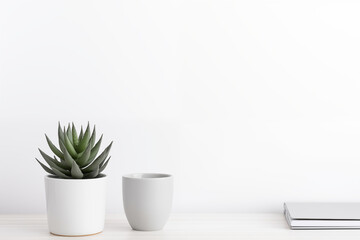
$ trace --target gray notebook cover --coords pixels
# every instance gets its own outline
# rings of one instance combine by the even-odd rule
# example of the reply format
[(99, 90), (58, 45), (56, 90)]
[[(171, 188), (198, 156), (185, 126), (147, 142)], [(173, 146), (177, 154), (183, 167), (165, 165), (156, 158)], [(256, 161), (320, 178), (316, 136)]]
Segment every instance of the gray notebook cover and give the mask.
[(284, 209), (288, 212), (289, 216), (292, 220), (336, 220), (360, 220), (360, 202), (342, 203), (303, 203), (289, 202), (284, 204)]

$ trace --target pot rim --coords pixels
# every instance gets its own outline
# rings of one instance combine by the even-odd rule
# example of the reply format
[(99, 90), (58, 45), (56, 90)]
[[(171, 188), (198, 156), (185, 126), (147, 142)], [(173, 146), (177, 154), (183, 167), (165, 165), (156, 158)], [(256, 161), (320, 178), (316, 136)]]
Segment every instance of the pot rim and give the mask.
[(133, 173), (129, 174), (126, 174), (121, 177), (124, 179), (134, 180), (143, 181), (157, 181), (161, 180), (172, 179), (173, 177), (173, 175), (165, 173)]
[(56, 181), (85, 181), (83, 182), (88, 181), (92, 181), (101, 180), (107, 178), (107, 175), (103, 174), (99, 174), (99, 177), (94, 178), (80, 179), (68, 178), (70, 179), (55, 177), (57, 176), (52, 175), (48, 174), (50, 175), (45, 175), (44, 178), (49, 180)]

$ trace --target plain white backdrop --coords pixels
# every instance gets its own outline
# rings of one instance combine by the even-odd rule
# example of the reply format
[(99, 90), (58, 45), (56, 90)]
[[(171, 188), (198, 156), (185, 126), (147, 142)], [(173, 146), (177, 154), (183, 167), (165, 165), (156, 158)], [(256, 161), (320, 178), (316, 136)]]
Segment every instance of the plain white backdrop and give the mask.
[(134, 172), (162, 172), (175, 174), (175, 195), (173, 207), (174, 212), (281, 212), (283, 201), (360, 201), (360, 13), (359, 1), (337, 0), (333, 1), (239, 0), (112, 0), (16, 1), (6, 0), (0, 2), (0, 167), (0, 213), (45, 213), (44, 172), (33, 158), (40, 157), (37, 147), (49, 152), (43, 133), (55, 140), (58, 120), (64, 124), (73, 121), (79, 126), (88, 122), (96, 124), (98, 133), (104, 133), (104, 144), (113, 140), (112, 158), (105, 172), (109, 175), (108, 196), (108, 212), (122, 212), (121, 175)]

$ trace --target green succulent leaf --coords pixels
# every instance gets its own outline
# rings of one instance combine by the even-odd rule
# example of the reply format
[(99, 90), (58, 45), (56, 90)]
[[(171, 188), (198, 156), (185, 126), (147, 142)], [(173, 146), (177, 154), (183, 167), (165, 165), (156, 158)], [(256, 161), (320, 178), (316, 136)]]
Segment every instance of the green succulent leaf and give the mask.
[(79, 179), (83, 178), (84, 175), (79, 167), (76, 163), (77, 162), (73, 161), (71, 169), (71, 176), (74, 178)]
[(99, 151), (101, 144), (103, 136), (102, 134), (100, 138), (98, 141), (92, 149), (91, 152), (90, 156), (88, 160), (87, 164), (91, 163), (95, 158)]
[(83, 167), (87, 165), (88, 160), (90, 156), (91, 150), (91, 145), (88, 145), (84, 152), (81, 155), (77, 160), (76, 158), (76, 163), (81, 167)]
[(56, 169), (52, 169), (55, 174), (59, 177), (61, 178), (70, 179), (71, 177), (70, 176), (65, 174), (61, 172)]
[(46, 134), (45, 134), (47, 142), (49, 146), (53, 153), (61, 159), (65, 158), (63, 157), (63, 153), (53, 144)]
[[(61, 163), (57, 161), (48, 155), (39, 148), (38, 149), (39, 151), (42, 156), (46, 162), (50, 162), (53, 164), (54, 164), (60, 167), (61, 165)], [(51, 165), (49, 163), (47, 164)]]
[(63, 167), (67, 169), (70, 169), (74, 160), (71, 156), (62, 142), (61, 141), (60, 148), (65, 150), (63, 150), (64, 158), (64, 162), (62, 164)]
[(52, 157), (58, 162), (60, 162), (60, 166), (62, 166), (64, 162), (64, 159), (60, 159), (59, 161), (56, 157), (57, 156)]
[(99, 172), (99, 167), (97, 167), (94, 171), (84, 174), (84, 178), (94, 178), (98, 176)]
[(40, 154), (42, 155), (44, 159), (52, 169), (56, 169), (61, 172), (65, 174), (65, 173), (69, 172), (61, 167), (61, 163), (52, 158), (45, 153), (40, 149), (39, 150)]
[(74, 123), (72, 123), (72, 133), (73, 143), (75, 147), (79, 144), (79, 141), (76, 129)]
[(105, 147), (105, 149), (91, 164), (85, 168), (83, 170), (84, 173), (88, 173), (95, 170), (103, 162), (107, 157), (111, 149), (112, 143), (113, 143), (112, 141), (106, 149)]
[(62, 154), (63, 153), (66, 151), (67, 151), (63, 141), (62, 142), (59, 138), (59, 146), (61, 150)]
[(90, 129), (89, 122), (86, 129), (86, 130), (83, 137), (82, 138), (79, 143), (79, 145), (78, 145), (76, 150), (80, 153), (84, 151), (88, 144), (90, 139)]
[(105, 169), (108, 163), (111, 158), (111, 156), (104, 162), (102, 162), (104, 163), (100, 165), (99, 174)]
[(56, 174), (52, 171), (54, 170), (52, 170), (42, 163), (36, 158), (35, 157), (36, 160), (41, 166), (45, 171), (51, 174), (55, 175)]
[(65, 146), (67, 150), (73, 158), (77, 158), (78, 155), (75, 149), (71, 143), (67, 135), (64, 135), (65, 142), (64, 143)]
[(66, 133), (69, 140), (71, 144), (72, 146), (73, 144), (72, 129), (71, 130), (70, 124), (69, 122), (68, 127)]
[(81, 125), (81, 130), (79, 136), (79, 142), (82, 140), (83, 136), (83, 128)]
[(91, 148), (95, 146), (94, 145), (96, 140), (96, 129), (95, 124), (93, 130), (91, 137), (89, 141), (91, 143), (89, 143), (91, 146)]
[(64, 138), (64, 133), (60, 125), (60, 121), (58, 124), (58, 134), (59, 146), (61, 141), (64, 142), (65, 141)]

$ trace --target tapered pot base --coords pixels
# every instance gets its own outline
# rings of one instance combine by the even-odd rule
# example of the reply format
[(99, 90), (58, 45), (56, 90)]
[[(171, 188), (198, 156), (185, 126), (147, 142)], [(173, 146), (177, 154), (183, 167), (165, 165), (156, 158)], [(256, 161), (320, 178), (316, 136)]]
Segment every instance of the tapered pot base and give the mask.
[(99, 232), (91, 234), (81, 235), (66, 235), (56, 234), (51, 232), (49, 233), (56, 236), (69, 237), (80, 237), (91, 236), (96, 235), (102, 233), (102, 231)]

